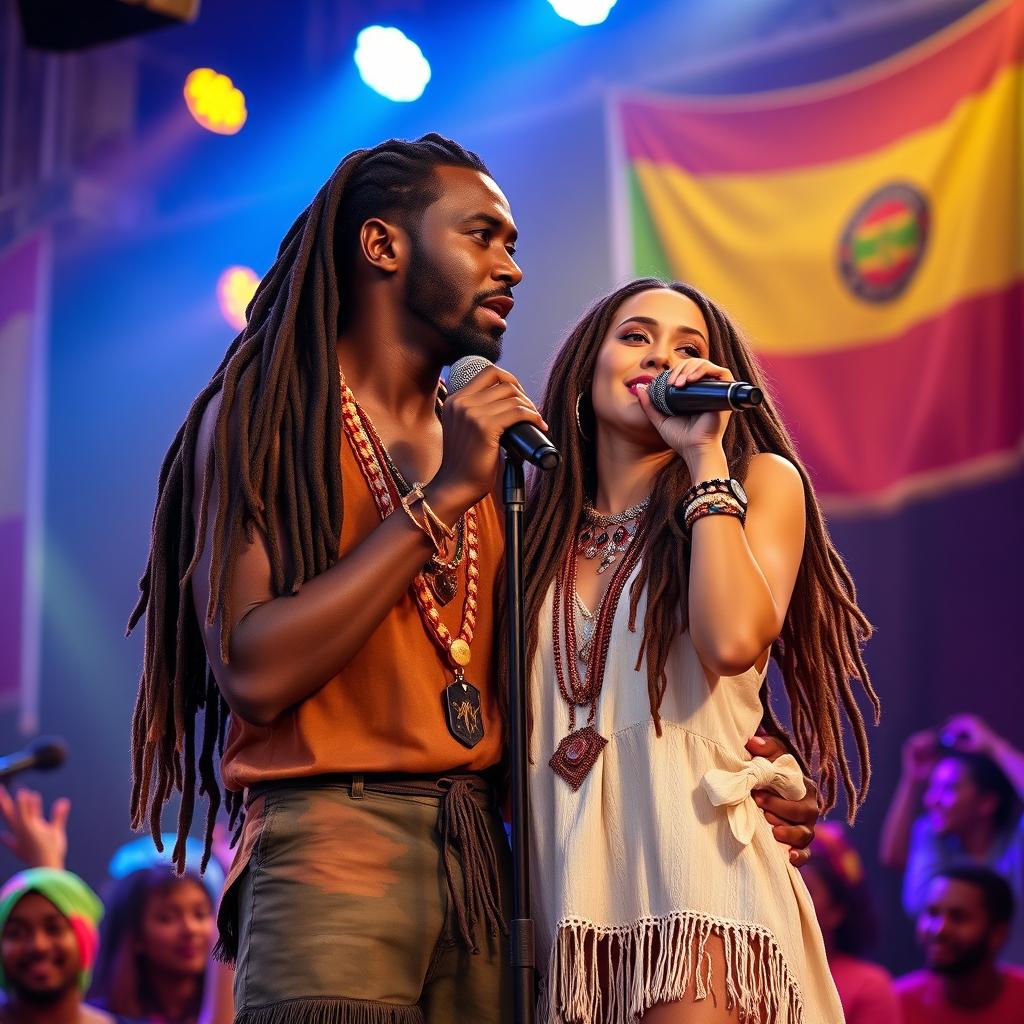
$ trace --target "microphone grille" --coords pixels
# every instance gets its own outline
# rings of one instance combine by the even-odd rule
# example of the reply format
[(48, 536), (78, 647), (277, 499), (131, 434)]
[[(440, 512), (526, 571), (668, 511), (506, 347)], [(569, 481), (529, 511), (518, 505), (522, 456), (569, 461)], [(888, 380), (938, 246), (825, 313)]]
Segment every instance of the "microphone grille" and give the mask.
[(470, 355), (459, 359), (453, 364), (449, 376), (448, 387), (449, 393), (457, 391), (469, 383), (483, 371), (493, 365), (491, 361), (481, 356)]
[(671, 371), (666, 370), (657, 376), (648, 386), (648, 394), (655, 408), (659, 410), (663, 415), (672, 415), (667, 402), (667, 393)]
[(67, 757), (68, 749), (66, 743), (58, 737), (50, 736), (36, 738), (28, 747), (28, 751), (34, 758), (36, 763), (34, 767), (38, 770), (48, 770), (58, 767), (64, 763)]

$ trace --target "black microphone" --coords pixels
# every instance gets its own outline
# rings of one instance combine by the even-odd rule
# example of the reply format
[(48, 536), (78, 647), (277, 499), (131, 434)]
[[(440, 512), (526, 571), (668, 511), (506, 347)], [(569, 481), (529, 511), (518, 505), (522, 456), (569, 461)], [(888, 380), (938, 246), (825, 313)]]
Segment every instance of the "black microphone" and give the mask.
[(67, 757), (68, 749), (66, 743), (58, 737), (44, 736), (36, 739), (24, 749), (8, 755), (0, 757), (0, 779), (7, 779), (23, 771), (30, 770), (50, 770), (63, 764)]
[(727, 410), (742, 411), (760, 405), (764, 399), (763, 390), (747, 382), (726, 382), (706, 379), (690, 382), (682, 387), (670, 385), (669, 381), (672, 371), (664, 371), (649, 384), (648, 393), (654, 407), (667, 416), (694, 415), (706, 412)]
[[(544, 470), (554, 469), (560, 462), (560, 454), (547, 437), (534, 425), (525, 421), (516, 424), (506, 430), (499, 441), (508, 454), (515, 456)], [(466, 356), (456, 361), (451, 368), (448, 385), (449, 391), (454, 392), (465, 386), (483, 371), (494, 364), (482, 356)]]

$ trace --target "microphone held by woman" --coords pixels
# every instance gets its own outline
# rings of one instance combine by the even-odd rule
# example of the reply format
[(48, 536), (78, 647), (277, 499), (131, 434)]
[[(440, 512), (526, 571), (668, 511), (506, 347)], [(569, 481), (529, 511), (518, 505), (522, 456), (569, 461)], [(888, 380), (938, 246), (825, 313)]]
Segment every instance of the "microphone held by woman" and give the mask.
[(743, 411), (761, 404), (764, 397), (762, 389), (747, 382), (734, 382), (705, 379), (691, 382), (682, 387), (669, 384), (671, 372), (666, 370), (652, 381), (647, 391), (655, 408), (666, 416), (695, 415), (706, 412), (728, 410)]

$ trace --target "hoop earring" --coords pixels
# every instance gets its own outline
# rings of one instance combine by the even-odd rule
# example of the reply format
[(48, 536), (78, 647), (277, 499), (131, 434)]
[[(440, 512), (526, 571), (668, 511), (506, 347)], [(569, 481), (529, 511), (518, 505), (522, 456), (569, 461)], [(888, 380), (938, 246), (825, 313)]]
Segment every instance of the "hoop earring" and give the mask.
[(576, 404), (576, 419), (578, 432), (583, 439), (589, 441), (591, 438), (584, 431), (582, 427), (580, 407), (584, 394), (582, 391), (578, 396)]

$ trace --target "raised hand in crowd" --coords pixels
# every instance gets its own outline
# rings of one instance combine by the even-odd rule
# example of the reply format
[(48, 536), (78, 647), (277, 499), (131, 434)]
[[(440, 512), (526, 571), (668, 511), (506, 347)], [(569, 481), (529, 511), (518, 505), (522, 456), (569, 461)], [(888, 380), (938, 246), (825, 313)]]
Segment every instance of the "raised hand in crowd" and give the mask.
[(880, 846), (880, 859), (885, 866), (899, 870), (904, 869), (908, 857), (914, 820), (920, 809), (921, 799), (934, 768), (939, 759), (939, 733), (931, 728), (911, 735), (902, 745), (902, 769), (899, 782), (889, 807), (883, 827)]
[(999, 766), (1016, 790), (1018, 797), (1024, 800), (1024, 754), (1004, 738), (998, 735), (990, 726), (977, 716), (969, 714), (959, 714), (949, 719), (941, 732), (941, 741), (944, 746), (970, 753), (982, 754), (991, 758)]
[(45, 813), (41, 793), (23, 787), (12, 794), (0, 785), (0, 814), (9, 830), (0, 834), (0, 841), (22, 862), (29, 867), (64, 868), (67, 854), (67, 823), (72, 804), (68, 798), (60, 797), (53, 802), (48, 819)]

